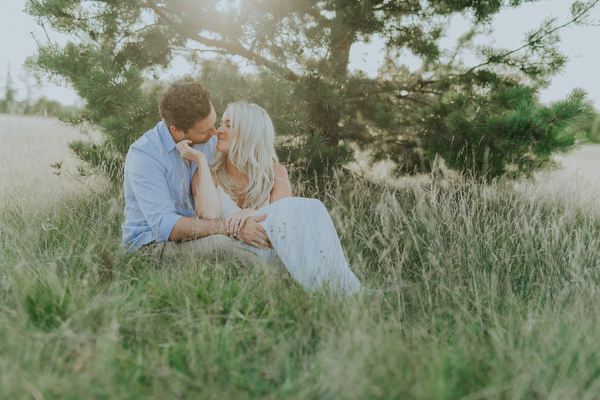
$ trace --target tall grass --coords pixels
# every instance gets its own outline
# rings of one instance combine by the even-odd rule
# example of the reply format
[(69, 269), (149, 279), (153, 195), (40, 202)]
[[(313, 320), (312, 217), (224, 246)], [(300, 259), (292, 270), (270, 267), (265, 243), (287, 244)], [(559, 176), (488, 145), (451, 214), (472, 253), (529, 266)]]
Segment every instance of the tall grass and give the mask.
[(330, 293), (306, 294), (298, 285), (253, 271), (237, 271), (226, 263), (186, 261), (171, 265), (124, 252), (119, 247), (123, 203), (118, 189), (105, 188), (62, 198), (41, 210), (34, 201), (0, 209), (0, 398), (150, 398), (391, 399), (396, 398), (461, 399), (597, 398), (600, 388), (599, 324), (600, 312), (600, 216), (594, 203), (540, 189), (539, 185), (498, 181), (485, 185), (460, 181), (441, 186), (418, 182), (395, 186), (376, 185), (341, 172), (315, 187), (296, 176), (293, 182), (295, 193), (320, 198), (330, 211), (351, 266), (366, 286), (378, 290), (372, 295), (343, 300)]

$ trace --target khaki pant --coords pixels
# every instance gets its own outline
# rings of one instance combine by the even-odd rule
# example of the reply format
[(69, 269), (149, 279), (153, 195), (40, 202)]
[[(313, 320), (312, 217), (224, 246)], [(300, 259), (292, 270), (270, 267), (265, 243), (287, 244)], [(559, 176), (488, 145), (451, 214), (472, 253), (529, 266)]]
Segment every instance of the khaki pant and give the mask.
[(177, 261), (185, 258), (190, 259), (195, 259), (199, 261), (227, 261), (232, 265), (247, 270), (254, 268), (258, 268), (275, 275), (285, 277), (289, 277), (289, 273), (284, 267), (268, 262), (250, 250), (244, 247), (238, 240), (230, 238), (225, 235), (213, 235), (206, 237), (193, 240), (178, 242), (169, 241), (165, 242), (154, 242), (143, 246), (137, 251), (149, 256), (170, 261)]

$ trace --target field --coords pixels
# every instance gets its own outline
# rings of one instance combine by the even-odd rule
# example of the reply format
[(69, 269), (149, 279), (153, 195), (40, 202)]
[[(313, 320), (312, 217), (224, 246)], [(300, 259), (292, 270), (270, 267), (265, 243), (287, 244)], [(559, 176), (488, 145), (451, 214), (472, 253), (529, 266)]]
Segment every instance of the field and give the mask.
[[(193, 260), (168, 265), (120, 250), (123, 203), (121, 193), (99, 179), (79, 177), (63, 145), (77, 133), (45, 120), (2, 116), (2, 197), (0, 222), (0, 399), (138, 399), (204, 398), (209, 399), (597, 399), (600, 392), (600, 250), (599, 146), (587, 146), (564, 158), (564, 169), (538, 175), (533, 181), (510, 182), (501, 180), (482, 185), (472, 182), (450, 182), (432, 187), (425, 179), (407, 179), (395, 185), (375, 184), (340, 172), (316, 188), (293, 176), (294, 193), (320, 198), (331, 212), (351, 267), (374, 295), (342, 300), (331, 293), (306, 294), (299, 286), (253, 271), (238, 271), (224, 263), (199, 263)], [(49, 165), (62, 161), (60, 175)]]
[[(76, 169), (79, 164), (69, 152), (68, 142), (87, 138), (83, 134), (52, 119), (37, 117), (0, 114), (0, 138), (3, 144), (0, 148), (0, 195), (0, 205), (16, 204), (54, 203), (77, 194), (92, 190), (102, 189), (102, 180), (97, 177), (82, 178)], [(98, 136), (89, 136), (90, 140), (94, 140)]]

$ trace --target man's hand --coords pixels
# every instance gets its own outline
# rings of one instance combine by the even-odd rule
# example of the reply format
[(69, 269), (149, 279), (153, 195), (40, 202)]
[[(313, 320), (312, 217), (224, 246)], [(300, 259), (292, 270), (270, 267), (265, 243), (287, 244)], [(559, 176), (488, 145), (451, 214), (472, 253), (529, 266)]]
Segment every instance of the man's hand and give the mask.
[(241, 240), (245, 243), (254, 247), (261, 249), (266, 249), (272, 246), (267, 235), (266, 234), (263, 227), (258, 223), (266, 220), (267, 214), (259, 217), (248, 217), (245, 223), (241, 229), (237, 234), (237, 238)]

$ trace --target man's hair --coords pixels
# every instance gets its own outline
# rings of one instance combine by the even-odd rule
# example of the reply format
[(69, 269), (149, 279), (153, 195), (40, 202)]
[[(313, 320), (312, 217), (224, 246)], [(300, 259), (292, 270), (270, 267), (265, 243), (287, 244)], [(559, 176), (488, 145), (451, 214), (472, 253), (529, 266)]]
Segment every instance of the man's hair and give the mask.
[(210, 92), (198, 82), (179, 81), (172, 84), (166, 92), (162, 96), (159, 103), (159, 112), (167, 127), (174, 126), (185, 133), (198, 122), (208, 117), (211, 112), (212, 108), (210, 100)]

